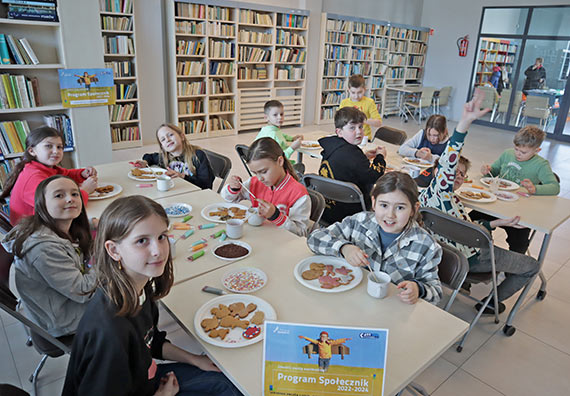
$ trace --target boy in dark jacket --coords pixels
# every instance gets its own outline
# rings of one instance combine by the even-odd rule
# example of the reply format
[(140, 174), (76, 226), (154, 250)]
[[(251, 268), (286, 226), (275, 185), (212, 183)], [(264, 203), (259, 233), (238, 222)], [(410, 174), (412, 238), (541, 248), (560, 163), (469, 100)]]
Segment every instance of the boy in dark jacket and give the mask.
[[(365, 202), (368, 209), (370, 208), (370, 192), (377, 179), (384, 174), (386, 165), (385, 158), (386, 150), (383, 146), (364, 153), (358, 146), (362, 141), (364, 135), (363, 126), (366, 116), (358, 109), (351, 107), (346, 107), (338, 110), (335, 115), (335, 131), (337, 135), (321, 138), (318, 143), (323, 147), (322, 160), (319, 170), (321, 176), (356, 184), (364, 195)], [(327, 204), (323, 216), (323, 220), (329, 223), (340, 221), (345, 217), (362, 211), (361, 204), (349, 204), (327, 200)]]

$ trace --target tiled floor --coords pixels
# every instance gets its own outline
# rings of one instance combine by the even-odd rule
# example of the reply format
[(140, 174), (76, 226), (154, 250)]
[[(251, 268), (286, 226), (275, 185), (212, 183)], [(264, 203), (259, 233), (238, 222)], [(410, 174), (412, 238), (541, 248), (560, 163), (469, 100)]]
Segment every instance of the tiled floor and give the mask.
[[(514, 322), (517, 330), (514, 336), (509, 338), (503, 335), (502, 328), (507, 315), (501, 314), (501, 324), (495, 324), (491, 318), (483, 318), (472, 333), (461, 354), (453, 348), (447, 351), (416, 379), (434, 396), (480, 395), (499, 396), (569, 395), (570, 389), (570, 339), (567, 332), (570, 327), (570, 257), (566, 243), (570, 242), (570, 221), (567, 221), (554, 233), (544, 267), (544, 272), (548, 279), (548, 295), (544, 301), (536, 301), (536, 284)], [(25, 346), (26, 335), (21, 326), (2, 312), (0, 316), (0, 383), (12, 383), (29, 391), (31, 386), (27, 379), (40, 358), (34, 349)], [(473, 174), (483, 162), (492, 162), (504, 149), (512, 146), (512, 133), (473, 125), (463, 153), (473, 161)], [(541, 154), (549, 159), (555, 172), (561, 177), (561, 195), (570, 199), (570, 145), (546, 141)], [(234, 165), (232, 172), (247, 177), (245, 171), (234, 150), (234, 145), (240, 143), (250, 144), (255, 134), (241, 134), (236, 136), (198, 141), (199, 146), (230, 156)], [(58, 395), (61, 391), (68, 358), (48, 359), (39, 380), (39, 395)], [(161, 327), (169, 331), (170, 337), (178, 345), (197, 352), (200, 347), (164, 312)], [(460, 296), (452, 309), (452, 313), (470, 321), (474, 312), (471, 302)], [(114, 161), (140, 158), (142, 153), (154, 150), (156, 146), (148, 146), (141, 149), (114, 152)], [(304, 127), (300, 130), (309, 140), (334, 131), (332, 125)], [(391, 117), (385, 123), (406, 130), (409, 136), (419, 129), (416, 123), (403, 124)], [(307, 172), (316, 172), (319, 162), (306, 157)], [(542, 237), (539, 233), (532, 244), (531, 251), (536, 255)], [(483, 295), (488, 291), (478, 284), (473, 290), (473, 295)], [(497, 232), (495, 237), (499, 245), (504, 245), (504, 234)], [(508, 309), (515, 302), (513, 298), (508, 301)], [(289, 129), (288, 134), (299, 130)]]

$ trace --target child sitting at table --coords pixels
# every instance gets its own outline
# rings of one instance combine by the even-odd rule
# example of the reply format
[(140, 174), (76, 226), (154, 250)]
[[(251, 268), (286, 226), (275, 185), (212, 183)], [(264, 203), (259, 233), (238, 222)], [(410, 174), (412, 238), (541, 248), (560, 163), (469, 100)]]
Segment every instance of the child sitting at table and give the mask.
[[(335, 115), (335, 129), (337, 136), (330, 136), (319, 139), (319, 144), (323, 147), (321, 164), (319, 170), (320, 176), (356, 184), (364, 195), (366, 207), (370, 208), (370, 191), (375, 182), (384, 174), (386, 164), (385, 160), (386, 150), (383, 146), (370, 151), (365, 154), (358, 146), (363, 140), (363, 123), (366, 119), (365, 113), (353, 107), (345, 107), (337, 111)], [(331, 201), (327, 200), (326, 207), (322, 219), (330, 224), (339, 221), (348, 216), (361, 211), (363, 207), (359, 204), (350, 204)]]
[[(489, 109), (480, 110), (484, 97), (484, 91), (477, 89), (472, 100), (464, 105), (463, 114), (438, 163), (436, 175), (428, 187), (420, 195), (421, 206), (436, 208), (443, 212), (467, 221), (472, 221), (459, 197), (454, 193), (464, 182), (470, 163), (465, 157), (461, 157), (461, 152), (468, 129), (472, 122), (486, 113)], [(539, 263), (532, 257), (494, 246), (495, 268), (497, 272), (505, 272), (507, 278), (498, 286), (499, 314), (505, 310), (505, 306), (502, 302), (514, 294), (528, 283), (539, 272)], [(491, 272), (490, 252), (486, 250), (482, 251), (438, 237), (441, 242), (454, 246), (466, 256), (469, 262), (470, 272)], [(496, 227), (504, 226), (519, 227), (520, 216), (508, 219), (498, 219), (478, 222), (490, 231)], [(484, 314), (494, 314), (494, 306), (489, 306), (485, 308)], [(479, 302), (475, 307), (478, 311), (481, 307)]]
[(200, 148), (188, 142), (184, 133), (178, 126), (171, 124), (162, 124), (157, 130), (156, 135), (160, 148), (160, 153), (156, 153), (144, 154), (143, 159), (135, 162), (136, 167), (145, 167), (155, 165), (162, 167), (167, 168), (166, 175), (174, 177), (179, 177), (203, 189), (211, 189), (215, 178), (213, 171), (207, 156)]
[(89, 167), (78, 169), (66, 169), (57, 165), (63, 160), (64, 139), (59, 131), (51, 127), (43, 126), (31, 131), (26, 138), (25, 145), (26, 149), (20, 162), (15, 165), (5, 183), (0, 199), (4, 199), (10, 196), (10, 223), (15, 226), (24, 217), (34, 215), (34, 198), (35, 192), (40, 182), (54, 175), (59, 174), (69, 177), (82, 186), (83, 204), (87, 204), (89, 194), (93, 193), (97, 185), (97, 173), (94, 167)]
[(371, 191), (372, 203), (372, 211), (363, 212), (347, 217), (325, 229), (318, 229), (311, 233), (307, 241), (309, 247), (314, 253), (319, 254), (344, 257), (352, 266), (370, 266), (373, 270), (386, 272), (401, 291), (399, 297), (404, 303), (413, 304), (420, 298), (435, 304), (442, 298), (442, 288), (438, 276), (437, 267), (441, 260), (442, 250), (436, 241), (417, 223), (416, 218), (419, 207), (417, 186), (408, 174), (394, 171), (388, 173), (380, 178)]
[[(536, 126), (525, 126), (517, 132), (513, 140), (515, 147), (504, 151), (499, 158), (490, 166), (486, 164), (482, 165), (481, 172), (484, 176), (488, 175), (509, 180), (521, 185), (532, 195), (557, 195), (560, 191), (560, 185), (551, 168), (548, 160), (538, 155), (541, 150), (540, 146), (545, 138), (546, 133)], [(529, 239), (530, 229), (526, 228), (505, 227), (500, 227), (506, 230), (507, 236), (507, 241), (510, 250), (525, 254), (530, 243)], [(473, 210), (470, 214), (472, 220), (492, 220), (496, 218)]]
[(26, 313), (32, 321), (55, 337), (74, 334), (91, 297), (90, 290), (95, 286), (95, 273), (89, 270), (87, 263), (91, 253), (92, 241), (89, 224), (78, 185), (71, 179), (62, 175), (54, 175), (40, 182), (35, 193), (35, 214), (25, 218), (7, 234), (2, 244), (10, 252), (14, 254), (15, 283)]
[(447, 124), (445, 116), (434, 114), (428, 118), (425, 128), (421, 130), (399, 148), (398, 153), (405, 157), (416, 157), (431, 162), (439, 158), (445, 148), (448, 138)]
[(348, 91), (349, 97), (342, 100), (339, 106), (339, 110), (346, 107), (352, 107), (361, 111), (365, 114), (364, 127), (364, 134), (369, 142), (373, 140), (372, 128), (376, 129), (382, 126), (382, 121), (376, 105), (371, 98), (364, 96), (366, 83), (364, 78), (361, 74), (351, 75), (348, 81)]
[[(62, 395), (112, 395), (116, 396), (137, 395), (185, 395), (189, 394), (234, 396), (241, 394), (210, 360), (207, 356), (192, 354), (171, 344), (166, 338), (166, 332), (159, 331), (157, 327), (159, 313), (156, 301), (168, 294), (173, 283), (173, 266), (168, 237), (168, 218), (162, 206), (151, 199), (141, 196), (131, 196), (114, 200), (102, 213), (96, 239), (94, 255), (97, 278), (97, 289), (81, 321), (73, 344)], [(157, 364), (154, 359), (170, 360), (175, 363)]]
[[(277, 142), (284, 152), (286, 158), (289, 159), (293, 152), (300, 147), (303, 137), (302, 135), (291, 136), (283, 133), (280, 129), (284, 121), (284, 106), (279, 100), (270, 100), (264, 104), (264, 117), (267, 122), (266, 126), (262, 128), (256, 137), (256, 140), (265, 137), (271, 138)], [(289, 146), (288, 142), (292, 142)]]
[(291, 164), (285, 157), (283, 151), (276, 141), (270, 138), (262, 138), (257, 140), (250, 146), (248, 154), (248, 165), (254, 176), (242, 183), (241, 179), (237, 176), (231, 176), (228, 185), (222, 189), (221, 194), (226, 201), (235, 202), (250, 199), (253, 207), (257, 207), (259, 215), (273, 222), (276, 226), (281, 227), (299, 236), (306, 236), (310, 221), (311, 201), (306, 189), (297, 179), (297, 175)]

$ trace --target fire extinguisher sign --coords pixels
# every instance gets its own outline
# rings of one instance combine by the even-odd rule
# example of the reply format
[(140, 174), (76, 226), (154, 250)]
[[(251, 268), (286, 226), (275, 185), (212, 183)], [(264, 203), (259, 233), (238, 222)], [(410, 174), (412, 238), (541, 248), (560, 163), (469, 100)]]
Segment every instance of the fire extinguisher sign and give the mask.
[(466, 36), (460, 37), (457, 41), (457, 45), (459, 52), (459, 56), (462, 57), (466, 57), (467, 55), (468, 48), (469, 42), (469, 37), (467, 34)]

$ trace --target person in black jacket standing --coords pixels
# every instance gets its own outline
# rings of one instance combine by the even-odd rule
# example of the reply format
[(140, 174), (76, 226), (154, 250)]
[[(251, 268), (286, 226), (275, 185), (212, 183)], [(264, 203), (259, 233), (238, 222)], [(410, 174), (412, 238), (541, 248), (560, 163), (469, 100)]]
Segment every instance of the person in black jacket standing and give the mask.
[(536, 58), (534, 65), (528, 67), (525, 71), (526, 79), (524, 83), (523, 89), (523, 93), (527, 96), (528, 91), (533, 89), (537, 89), (541, 88), (544, 84), (546, 77), (546, 72), (544, 67), (542, 64), (544, 59), (540, 58)]

